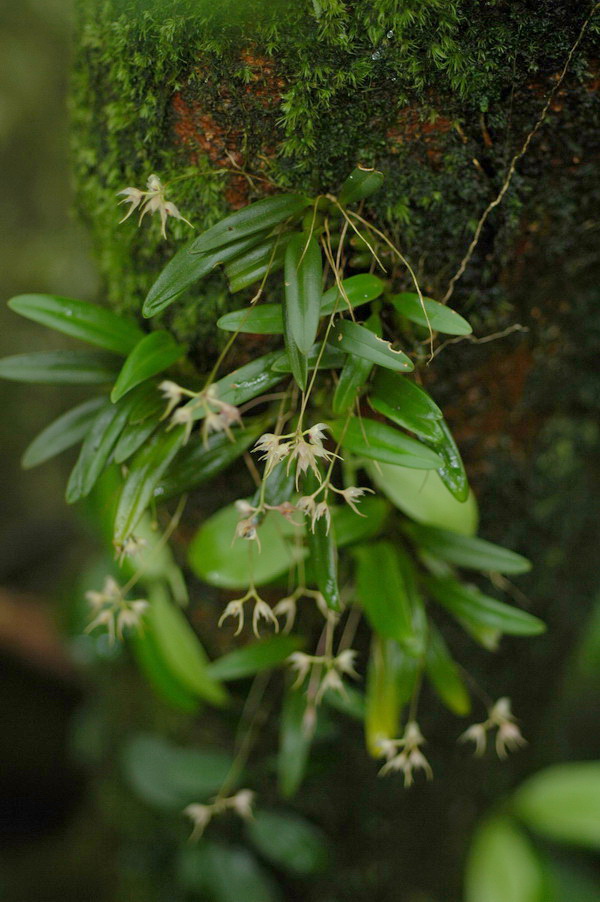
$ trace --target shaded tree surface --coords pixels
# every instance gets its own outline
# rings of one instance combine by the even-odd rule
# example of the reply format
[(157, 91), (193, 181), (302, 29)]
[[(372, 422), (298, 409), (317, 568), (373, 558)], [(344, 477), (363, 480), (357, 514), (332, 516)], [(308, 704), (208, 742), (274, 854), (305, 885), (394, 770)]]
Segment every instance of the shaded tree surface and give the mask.
[[(80, 0), (72, 99), (73, 161), (79, 210), (91, 230), (110, 305), (139, 315), (145, 293), (168, 258), (190, 237), (187, 225), (170, 221), (167, 242), (155, 222), (119, 224), (115, 193), (130, 184), (141, 188), (152, 171), (173, 184), (168, 195), (199, 230), (274, 188), (334, 192), (355, 164), (375, 166), (386, 174), (383, 189), (367, 201), (363, 214), (390, 236), (417, 269), (422, 289), (432, 297), (442, 297), (467, 248), (480, 215), (501, 188), (511, 160), (536, 122), (592, 7), (579, 2), (477, 2), (446, 0), (248, 4), (188, 2), (135, 3), (124, 0)], [(532, 641), (506, 640), (494, 657), (473, 649), (456, 632), (452, 645), (493, 697), (510, 694), (532, 745), (508, 764), (474, 762), (453, 747), (458, 728), (430, 698), (423, 701), (424, 729), (437, 779), (406, 794), (397, 783), (377, 782), (357, 731), (346, 727), (333, 768), (330, 748), (318, 756), (297, 804), (338, 841), (334, 874), (303, 888), (302, 900), (458, 900), (465, 844), (476, 818), (529, 771), (563, 757), (593, 754), (584, 711), (570, 711), (563, 690), (564, 665), (587, 617), (598, 585), (588, 563), (598, 539), (600, 377), (594, 363), (600, 330), (598, 277), (600, 80), (597, 16), (591, 23), (550, 106), (545, 122), (519, 166), (503, 202), (488, 218), (472, 260), (454, 292), (452, 306), (471, 320), (480, 341), (449, 344), (424, 371), (424, 381), (448, 414), (480, 503), (483, 535), (524, 553), (534, 561), (533, 572), (518, 583), (526, 604), (549, 623), (549, 635)], [(219, 273), (193, 288), (152, 324), (165, 324), (190, 347), (190, 357), (203, 370), (219, 352), (216, 317), (247, 302), (250, 294), (229, 295)], [(400, 265), (390, 274), (400, 290), (411, 283)], [(243, 344), (243, 356), (263, 352), (255, 337)], [(265, 730), (275, 742), (276, 723)]]

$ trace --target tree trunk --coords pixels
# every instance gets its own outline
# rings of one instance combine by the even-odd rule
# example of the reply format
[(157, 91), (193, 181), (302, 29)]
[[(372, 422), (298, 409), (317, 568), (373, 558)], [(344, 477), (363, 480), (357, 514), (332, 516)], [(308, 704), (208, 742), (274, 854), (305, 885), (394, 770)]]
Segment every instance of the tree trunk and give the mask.
[[(73, 83), (73, 158), (80, 209), (92, 232), (111, 305), (138, 314), (146, 291), (163, 265), (189, 236), (189, 227), (171, 219), (165, 242), (155, 221), (118, 223), (115, 192), (127, 186), (142, 187), (152, 172), (173, 183), (168, 195), (199, 230), (270, 189), (261, 177), (280, 187), (334, 193), (356, 163), (384, 171), (384, 188), (368, 200), (364, 214), (391, 237), (417, 270), (421, 287), (430, 297), (441, 298), (466, 251), (481, 213), (502, 187), (511, 159), (532, 129), (565, 64), (590, 8), (584, 2), (471, 2), (464, 0), (267, 3), (200, 3), (166, 0), (138, 4), (121, 0), (82, 0)], [(333, 835), (364, 806), (355, 839), (339, 852), (344, 886), (311, 888), (305, 899), (403, 898), (459, 899), (460, 854), (478, 808), (485, 810), (494, 788), (512, 785), (527, 771), (557, 757), (547, 730), (563, 714), (557, 701), (561, 662), (581, 628), (592, 598), (586, 551), (599, 536), (589, 501), (600, 493), (591, 465), (599, 452), (600, 391), (593, 358), (598, 332), (598, 154), (600, 76), (596, 60), (599, 14), (586, 31), (538, 134), (518, 166), (504, 200), (488, 217), (473, 257), (452, 296), (452, 306), (469, 318), (482, 342), (447, 346), (423, 375), (452, 424), (481, 504), (484, 536), (523, 551), (534, 560), (533, 576), (520, 584), (552, 630), (528, 649), (512, 640), (493, 661), (476, 653), (474, 667), (496, 695), (512, 694), (535, 752), (485, 771), (470, 762), (448, 764), (449, 748), (439, 757), (439, 780), (408, 798), (398, 789), (373, 790), (371, 766), (367, 777), (352, 734), (339, 739), (350, 747), (327, 789), (339, 811), (322, 810), (320, 781), (304, 800)], [(204, 368), (218, 351), (217, 316), (248, 301), (247, 294), (230, 296), (218, 273), (181, 297), (162, 317)], [(448, 720), (432, 705), (431, 741), (448, 746)], [(400, 265), (392, 274), (399, 291), (411, 283)], [(564, 733), (577, 755), (577, 723)]]

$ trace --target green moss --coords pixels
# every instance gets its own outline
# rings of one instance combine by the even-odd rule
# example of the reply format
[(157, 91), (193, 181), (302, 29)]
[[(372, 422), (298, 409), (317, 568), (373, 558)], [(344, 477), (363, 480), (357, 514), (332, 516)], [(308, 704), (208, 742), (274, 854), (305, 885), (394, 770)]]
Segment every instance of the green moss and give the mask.
[[(431, 292), (441, 291), (463, 254), (479, 214), (500, 185), (510, 156), (532, 125), (578, 31), (580, 20), (573, 3), (478, 3), (466, 0), (375, 0), (354, 6), (337, 0), (284, 4), (215, 4), (201, 3), (80, 0), (79, 31), (72, 89), (73, 157), (79, 207), (93, 233), (110, 303), (119, 309), (136, 312), (155, 275), (190, 233), (185, 224), (169, 222), (169, 240), (161, 240), (157, 222), (146, 220), (138, 230), (134, 217), (119, 226), (115, 192), (128, 185), (142, 186), (151, 171), (174, 183), (168, 194), (200, 230), (226, 213), (233, 177), (218, 171), (233, 149), (249, 174), (262, 171), (279, 186), (333, 191), (357, 161), (378, 166), (386, 173), (385, 189), (374, 199), (369, 215), (393, 235), (413, 261), (419, 261), (424, 286)], [(548, 213), (540, 199), (556, 176), (556, 159), (566, 168), (575, 153), (583, 160), (595, 144), (600, 115), (588, 89), (587, 56), (593, 51), (594, 29), (590, 30), (567, 84), (566, 110), (552, 114), (542, 137), (535, 143), (502, 208), (493, 218), (458, 296), (466, 309), (495, 310), (507, 298), (502, 278), (513, 264), (516, 234), (530, 216), (552, 217), (552, 241), (561, 241), (571, 222), (555, 205)], [(190, 291), (165, 318), (178, 335), (212, 354), (218, 342), (213, 325), (216, 314), (242, 301), (226, 297), (220, 276)], [(561, 176), (561, 191), (598, 195), (592, 174), (570, 171)], [(182, 113), (173, 109), (175, 96), (184, 106), (189, 141), (182, 141)], [(571, 130), (566, 140), (554, 125), (556, 115)], [(248, 199), (260, 194), (260, 183), (254, 183)]]

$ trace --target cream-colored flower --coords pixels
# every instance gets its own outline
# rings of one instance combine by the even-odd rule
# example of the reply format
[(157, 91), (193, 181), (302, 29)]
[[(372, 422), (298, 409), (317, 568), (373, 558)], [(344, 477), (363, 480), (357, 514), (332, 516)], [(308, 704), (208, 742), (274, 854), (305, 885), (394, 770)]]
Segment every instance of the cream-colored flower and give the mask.
[(129, 187), (117, 192), (117, 196), (123, 196), (121, 203), (129, 204), (129, 210), (120, 222), (124, 222), (139, 206), (140, 212), (138, 226), (146, 214), (152, 214), (158, 211), (161, 221), (161, 233), (166, 239), (166, 224), (168, 216), (182, 221), (191, 227), (191, 223), (183, 217), (177, 207), (171, 202), (166, 200), (165, 193), (165, 187), (157, 176), (153, 174), (147, 179), (147, 190), (143, 191), (137, 188)]
[(121, 588), (112, 577), (107, 577), (102, 592), (91, 591), (86, 593), (86, 599), (90, 605), (95, 616), (86, 628), (86, 632), (90, 632), (99, 627), (107, 628), (110, 643), (114, 642), (116, 638), (123, 640), (123, 632), (125, 628), (139, 629), (149, 605), (145, 599), (130, 600), (126, 599)]
[(496, 729), (495, 747), (499, 758), (503, 759), (507, 757), (508, 752), (516, 751), (523, 747), (527, 744), (512, 713), (510, 699), (502, 697), (489, 709), (487, 720), (471, 725), (459, 738), (460, 742), (471, 741), (475, 742), (475, 755), (481, 756), (486, 749), (488, 732)]
[(265, 461), (265, 478), (268, 476), (275, 466), (288, 456), (291, 446), (289, 442), (283, 442), (280, 436), (269, 433), (265, 433), (259, 437), (253, 450), (255, 453), (264, 452), (260, 459)]
[(158, 387), (161, 392), (163, 397), (167, 402), (167, 406), (163, 415), (163, 419), (167, 418), (182, 400), (184, 396), (184, 391), (178, 384), (170, 380), (163, 380)]
[(487, 744), (487, 730), (488, 728), (485, 723), (476, 723), (471, 725), (468, 729), (461, 734), (458, 741), (461, 742), (467, 742), (472, 741), (475, 745), (474, 754), (478, 757), (482, 756), (485, 752)]
[(289, 633), (293, 627), (297, 612), (297, 599), (293, 596), (288, 596), (277, 602), (273, 609), (273, 614), (278, 618), (285, 618), (285, 622), (283, 628), (283, 633)]
[(358, 487), (352, 486), (342, 490), (331, 487), (339, 494), (340, 494), (352, 509), (355, 512), (361, 516), (366, 516), (358, 510), (355, 502), (359, 500), (365, 493), (374, 493), (374, 490), (364, 487)]
[[(419, 747), (425, 742), (418, 724), (414, 721), (409, 721), (401, 740), (390, 740), (386, 745), (388, 760), (379, 772), (381, 776), (400, 770), (404, 775), (404, 787), (410, 787), (414, 781), (413, 773), (419, 770), (423, 771), (428, 779), (432, 779), (433, 773), (429, 763)], [(394, 754), (391, 750), (393, 745), (403, 750), (398, 754)]]
[(183, 814), (192, 820), (193, 828), (190, 838), (191, 841), (199, 840), (203, 834), (213, 816), (213, 807), (209, 805), (199, 804), (190, 804), (183, 810)]
[(228, 800), (230, 808), (240, 817), (245, 820), (252, 819), (253, 815), (252, 807), (256, 794), (254, 791), (247, 789), (241, 789), (232, 797)]
[(243, 628), (244, 622), (244, 607), (245, 599), (236, 599), (228, 603), (218, 622), (218, 627), (221, 627), (225, 620), (231, 617), (238, 619), (238, 625), (234, 635), (236, 636), (240, 634)]
[(279, 632), (279, 623), (270, 606), (263, 600), (259, 598), (256, 598), (253, 611), (253, 631), (257, 638), (260, 638), (259, 629), (259, 622), (262, 620), (269, 622), (273, 625), (276, 633)]

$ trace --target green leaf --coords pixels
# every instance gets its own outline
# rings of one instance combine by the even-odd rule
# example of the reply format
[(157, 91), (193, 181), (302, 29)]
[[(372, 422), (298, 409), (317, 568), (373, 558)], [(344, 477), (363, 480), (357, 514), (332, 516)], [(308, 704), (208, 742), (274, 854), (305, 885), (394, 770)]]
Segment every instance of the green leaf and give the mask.
[(206, 800), (217, 792), (228, 775), (233, 760), (223, 752), (177, 747), (159, 736), (148, 734), (138, 734), (127, 741), (123, 748), (121, 758), (125, 778), (138, 797), (151, 806), (160, 810), (177, 812), (190, 803)]
[(164, 331), (154, 331), (143, 337), (134, 348), (125, 361), (111, 393), (111, 399), (114, 403), (136, 386), (169, 367), (183, 356), (185, 349), (175, 341), (169, 333)]
[(260, 545), (239, 538), (232, 542), (240, 515), (234, 505), (229, 505), (219, 511), (204, 522), (189, 545), (188, 558), (191, 569), (203, 581), (222, 588), (243, 589), (249, 585), (249, 578), (251, 573), (255, 584), (259, 586), (269, 582), (286, 571), (306, 555), (306, 549), (298, 546), (294, 539), (297, 529), (277, 512), (268, 512), (258, 530)]
[(456, 617), (475, 625), (493, 629), (508, 634), (520, 636), (530, 636), (537, 635), (545, 631), (545, 624), (535, 616), (483, 594), (474, 586), (463, 584), (450, 577), (429, 577), (425, 583), (434, 599)]
[(287, 473), (287, 462), (284, 460), (274, 466), (271, 472), (257, 489), (251, 503), (255, 508), (259, 505), (262, 492), (264, 503), (273, 507), (277, 506), (285, 502), (290, 500), (294, 492), (295, 484), (295, 476), (293, 472)]
[(242, 290), (276, 272), (283, 268), (287, 238), (283, 240), (279, 238), (258, 246), (242, 257), (237, 258), (224, 268), (229, 284), (229, 289), (232, 294)]
[(483, 571), (491, 571), (506, 574), (518, 574), (528, 571), (531, 566), (529, 561), (519, 554), (479, 538), (460, 535), (454, 532), (429, 526), (408, 524), (405, 530), (418, 545), (437, 557), (456, 566)]
[(208, 667), (208, 674), (218, 681), (225, 681), (242, 679), (262, 671), (273, 668), (282, 663), (294, 652), (303, 646), (304, 640), (298, 637), (289, 635), (281, 635), (248, 644), (241, 648), (236, 649), (211, 662)]
[(298, 216), (311, 202), (310, 198), (299, 194), (281, 194), (275, 196), (264, 198), (237, 211), (228, 216), (209, 229), (193, 242), (190, 252), (194, 254), (202, 254), (274, 227), (285, 220)]
[(269, 874), (265, 872), (248, 850), (236, 845), (226, 845), (203, 841), (201, 846), (180, 849), (177, 865), (177, 883), (194, 893), (194, 899), (210, 900), (210, 902), (270, 902), (282, 902), (281, 894)]
[(325, 292), (322, 297), (320, 316), (330, 315), (334, 312), (344, 312), (350, 308), (354, 308), (375, 299), (381, 295), (385, 287), (385, 283), (379, 277), (365, 273), (349, 277), (341, 282), (342, 292), (337, 284)]
[(153, 317), (172, 303), (179, 295), (193, 284), (206, 276), (219, 265), (234, 259), (264, 239), (267, 233), (263, 231), (231, 244), (223, 248), (218, 248), (207, 254), (198, 255), (192, 252), (197, 239), (180, 250), (170, 261), (162, 271), (150, 289), (143, 305), (143, 316), (147, 318)]
[(543, 871), (534, 849), (526, 835), (507, 817), (494, 817), (483, 823), (476, 831), (468, 857), (465, 881), (466, 887), (465, 902), (547, 902), (544, 887)]
[(399, 642), (408, 653), (420, 655), (423, 650), (422, 641), (415, 629), (411, 599), (399, 563), (395, 548), (390, 542), (381, 541), (357, 547), (354, 552), (358, 564), (356, 574), (356, 596), (373, 630), (384, 639), (393, 639)]
[(382, 530), (389, 514), (389, 505), (382, 499), (378, 497), (366, 496), (358, 502), (360, 513), (356, 513), (347, 505), (339, 505), (332, 508), (332, 521), (338, 547), (341, 548), (372, 538)]
[(198, 709), (200, 704), (197, 696), (190, 692), (171, 672), (165, 665), (157, 650), (155, 641), (149, 629), (142, 632), (134, 631), (130, 636), (128, 641), (138, 666), (159, 698), (163, 700), (172, 707), (187, 713), (195, 713)]
[(105, 398), (93, 398), (64, 413), (38, 434), (25, 451), (22, 460), (22, 468), (29, 469), (41, 464), (83, 440), (99, 410), (105, 403)]
[(406, 655), (394, 640), (384, 639), (373, 633), (367, 673), (365, 727), (367, 749), (374, 758), (381, 758), (380, 740), (397, 736), (399, 719), (402, 708), (411, 697), (415, 688), (418, 669), (418, 659)]
[[(335, 528), (333, 523), (329, 526), (325, 517), (322, 517), (311, 524), (311, 516), (305, 515), (305, 532), (309, 555), (309, 565), (311, 569), (311, 574), (329, 609), (338, 612), (342, 609), (338, 583), (338, 556), (335, 538)], [(316, 477), (311, 473), (307, 473), (304, 479), (303, 489), (306, 494), (310, 494), (317, 490), (318, 484)]]
[(129, 420), (131, 424), (139, 424), (152, 417), (160, 416), (164, 411), (166, 402), (160, 391), (158, 383), (152, 379), (141, 384), (137, 389), (135, 393), (135, 400), (132, 405)]
[(121, 546), (133, 532), (139, 520), (153, 498), (155, 490), (182, 444), (184, 436), (184, 427), (178, 427), (169, 431), (160, 431), (137, 453), (130, 466), (119, 497), (114, 526), (114, 543)]
[(127, 355), (143, 335), (140, 329), (133, 323), (100, 306), (87, 302), (43, 294), (27, 294), (15, 297), (8, 301), (8, 306), (17, 313), (50, 328), (118, 354)]
[(345, 422), (340, 420), (329, 424), (334, 438), (341, 443), (344, 449), (365, 458), (417, 469), (435, 469), (441, 465), (440, 457), (424, 445), (385, 424), (365, 418), (352, 417), (344, 432)]
[[(214, 389), (218, 398), (231, 404), (238, 406), (264, 393), (281, 381), (281, 374), (274, 371), (273, 366), (275, 362), (280, 356), (280, 352), (275, 351), (265, 355), (233, 371), (214, 383)], [(203, 407), (196, 410), (193, 419), (201, 419), (206, 415)]]
[(423, 306), (417, 293), (403, 292), (389, 299), (397, 311), (411, 321), (421, 326), (450, 335), (467, 335), (472, 333), (472, 328), (466, 319), (447, 306), (428, 298), (423, 298)]
[(66, 491), (66, 499), (69, 504), (74, 503), (89, 494), (108, 462), (119, 437), (127, 422), (130, 406), (128, 401), (114, 406), (107, 402), (96, 415), (88, 430), (78, 458), (68, 480)]
[(297, 360), (307, 371), (313, 369), (318, 365), (318, 370), (341, 368), (346, 360), (346, 356), (342, 350), (326, 345), (323, 351), (321, 343), (315, 343), (306, 356), (296, 349), (293, 363), (288, 352), (279, 353), (272, 367), (274, 373), (287, 373), (294, 372), (293, 366), (298, 366)]
[(444, 437), (439, 423), (443, 418), (441, 410), (425, 391), (413, 382), (401, 376), (381, 370), (376, 375), (368, 399), (372, 408), (397, 424), (425, 438), (437, 441)]
[(370, 196), (380, 188), (384, 179), (383, 173), (374, 169), (364, 168), (358, 165), (350, 174), (341, 187), (338, 197), (339, 202), (343, 205), (355, 203)]
[(396, 371), (409, 372), (415, 368), (412, 362), (402, 351), (393, 349), (390, 343), (380, 338), (367, 328), (349, 320), (338, 319), (331, 330), (328, 342), (334, 347), (340, 349), (349, 354), (357, 356), (379, 366)]
[(323, 697), (324, 702), (330, 707), (339, 712), (356, 720), (361, 723), (365, 721), (366, 706), (364, 693), (352, 686), (345, 685), (344, 689), (345, 691), (343, 697), (340, 693), (333, 690), (328, 690)]
[(306, 371), (304, 366), (300, 365), (298, 358), (308, 354), (315, 340), (319, 324), (322, 292), (322, 262), (321, 251), (315, 238), (303, 233), (292, 236), (288, 243), (285, 255), (284, 335), (286, 345), (295, 378), (301, 388), (306, 388)]
[(180, 610), (172, 604), (163, 588), (155, 584), (150, 594), (150, 609), (148, 617), (148, 627), (152, 632), (157, 651), (167, 667), (186, 688), (213, 705), (223, 705), (227, 700), (227, 695), (224, 689), (208, 672), (208, 660), (199, 639)]
[(598, 850), (600, 846), (600, 761), (585, 761), (552, 766), (529, 778), (514, 795), (511, 807), (517, 816), (531, 829), (548, 839)]
[(206, 442), (191, 440), (178, 451), (175, 463), (162, 477), (154, 489), (153, 496), (158, 500), (179, 496), (204, 483), (225, 469), (241, 456), (263, 431), (264, 419), (257, 424), (247, 421), (246, 428), (233, 430), (233, 441), (224, 433), (216, 433), (209, 436)]
[(16, 381), (32, 383), (65, 385), (72, 384), (104, 384), (114, 381), (119, 365), (118, 358), (99, 352), (71, 350), (57, 350), (59, 351), (38, 352), (19, 354), (0, 359), (0, 378)]
[(117, 464), (122, 464), (135, 454), (147, 441), (159, 425), (160, 417), (157, 416), (141, 423), (132, 424), (130, 423), (126, 425), (118, 441), (114, 451), (114, 459)]
[(288, 688), (285, 694), (280, 719), (280, 729), (279, 750), (277, 762), (278, 785), (281, 796), (286, 799), (292, 798), (298, 790), (304, 777), (311, 743), (312, 734), (304, 728), (304, 718), (306, 710), (306, 696), (304, 692)]
[(465, 502), (458, 502), (442, 482), (437, 472), (430, 470), (424, 472), (404, 467), (378, 463), (368, 465), (367, 470), (372, 481), (392, 502), (400, 510), (418, 522), (451, 530), (464, 535), (472, 535), (477, 531), (478, 515), (476, 499), (471, 491)]
[[(339, 416), (352, 409), (368, 379), (374, 364), (370, 360), (349, 354), (346, 359), (336, 387), (332, 404), (332, 408), (335, 415)], [(381, 322), (378, 314), (372, 314), (366, 322), (365, 327), (378, 336), (381, 334)]]
[(248, 821), (246, 825), (247, 836), (264, 858), (283, 870), (299, 877), (305, 877), (324, 870), (328, 858), (324, 834), (307, 821), (297, 815), (259, 808), (254, 818)]
[(429, 639), (426, 655), (426, 669), (427, 675), (438, 696), (450, 711), (459, 716), (464, 716), (469, 713), (471, 706), (469, 695), (458, 668), (449, 651), (441, 635), (433, 625), (429, 623)]
[(424, 439), (425, 443), (439, 454), (444, 464), (437, 471), (442, 481), (459, 502), (465, 502), (469, 494), (469, 487), (467, 475), (457, 446), (447, 423), (442, 419), (438, 424), (443, 436), (439, 441), (435, 440)]
[(217, 326), (225, 331), (253, 334), (283, 334), (283, 312), (280, 304), (263, 304), (258, 306), (246, 308), (228, 313), (221, 317), (217, 322)]

